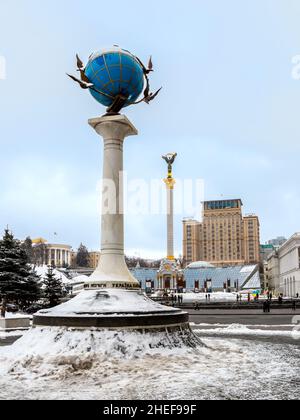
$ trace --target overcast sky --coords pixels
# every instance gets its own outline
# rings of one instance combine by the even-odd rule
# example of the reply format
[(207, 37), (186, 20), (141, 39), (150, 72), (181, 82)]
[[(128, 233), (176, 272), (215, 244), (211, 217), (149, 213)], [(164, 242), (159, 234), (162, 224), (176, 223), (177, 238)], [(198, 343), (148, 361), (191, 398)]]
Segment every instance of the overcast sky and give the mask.
[[(100, 241), (99, 194), (97, 186), (102, 170), (102, 142), (87, 124), (88, 118), (103, 114), (104, 110), (87, 92), (80, 89), (66, 77), (65, 72), (75, 72), (74, 57), (77, 51), (85, 61), (91, 52), (115, 44), (130, 50), (146, 62), (152, 53), (156, 71), (151, 77), (153, 88), (164, 86), (159, 98), (149, 106), (144, 104), (124, 111), (139, 130), (139, 136), (128, 138), (125, 147), (125, 164), (129, 180), (142, 177), (147, 181), (164, 178), (166, 167), (160, 156), (164, 153), (177, 150), (178, 156), (174, 169), (175, 176), (181, 179), (203, 179), (205, 184), (205, 199), (242, 198), (245, 213), (256, 213), (261, 219), (261, 242), (279, 235), (289, 236), (300, 229), (299, 163), (300, 141), (300, 124), (299, 113), (300, 81), (292, 78), (292, 58), (300, 53), (300, 2), (296, 0), (164, 0), (147, 2), (117, 0), (113, 2), (97, 0), (86, 2), (74, 0), (0, 0), (0, 55), (6, 60), (6, 80), (0, 80), (0, 227), (9, 226), (19, 238), (40, 236), (77, 247), (81, 241), (91, 249), (99, 249)], [(165, 255), (166, 229), (164, 215), (149, 216), (127, 216), (126, 221), (126, 248), (128, 253), (152, 257)], [(181, 253), (182, 231), (181, 218), (190, 214), (176, 215), (176, 251)]]

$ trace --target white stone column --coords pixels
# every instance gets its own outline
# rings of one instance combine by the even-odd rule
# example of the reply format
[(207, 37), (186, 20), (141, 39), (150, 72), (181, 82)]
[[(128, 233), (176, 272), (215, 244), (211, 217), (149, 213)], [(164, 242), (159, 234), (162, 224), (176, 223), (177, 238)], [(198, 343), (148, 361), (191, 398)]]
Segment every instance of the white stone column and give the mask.
[(99, 265), (88, 281), (87, 284), (103, 287), (129, 287), (139, 288), (139, 283), (130, 273), (125, 262), (124, 253), (124, 227), (123, 198), (121, 189), (123, 180), (123, 142), (126, 137), (139, 134), (127, 117), (123, 115), (117, 115), (115, 116), (106, 116), (92, 119), (88, 122), (104, 140), (103, 175), (104, 186), (112, 186), (115, 188), (102, 192), (102, 209), (107, 208), (107, 199), (115, 204), (114, 212), (112, 207), (108, 212), (102, 214), (101, 247), (101, 255)]
[(173, 215), (173, 188), (169, 188), (171, 189), (167, 189), (168, 202), (167, 225), (167, 237), (168, 235), (167, 244), (167, 256), (168, 258), (172, 257), (173, 259), (174, 255), (174, 236)]
[(174, 202), (173, 204), (174, 196), (174, 186), (176, 181), (172, 178), (170, 177), (164, 180), (167, 190), (167, 258), (171, 260), (174, 259), (174, 228), (173, 224), (174, 214)]

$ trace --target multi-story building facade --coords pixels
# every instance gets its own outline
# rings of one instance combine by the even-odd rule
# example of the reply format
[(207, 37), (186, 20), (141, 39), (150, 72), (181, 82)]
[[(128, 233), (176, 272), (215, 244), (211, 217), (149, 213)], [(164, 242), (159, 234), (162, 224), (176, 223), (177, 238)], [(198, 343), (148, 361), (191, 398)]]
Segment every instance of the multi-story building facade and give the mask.
[(273, 252), (267, 259), (268, 265), (267, 271), (268, 273), (268, 281), (269, 289), (282, 294), (287, 297), (294, 297), (298, 294), (300, 294), (300, 233), (295, 233), (289, 240), (285, 241), (281, 247)]
[(300, 294), (300, 233), (296, 233), (286, 242), (280, 247), (278, 251), (279, 267), (279, 273), (280, 289), (282, 293), (286, 296), (295, 296), (297, 293)]
[(37, 258), (37, 262), (40, 266), (45, 264), (60, 268), (71, 266), (72, 247), (69, 245), (58, 244), (54, 244), (48, 243), (45, 239), (41, 238), (36, 239), (32, 240), (33, 247)]
[(267, 244), (269, 245), (273, 245), (275, 247), (279, 247), (283, 245), (287, 240), (285, 237), (281, 236), (279, 237), (278, 237), (274, 239), (268, 241)]
[(239, 199), (230, 200), (208, 201), (203, 203), (203, 218), (201, 223), (190, 219), (183, 220), (183, 255), (187, 264), (197, 261), (206, 261), (218, 266), (238, 265), (259, 263), (260, 257), (260, 235), (259, 220), (257, 216), (251, 215), (243, 217), (242, 212), (242, 201)]
[(260, 260), (260, 226), (258, 217), (255, 215), (246, 215), (243, 219), (243, 247), (244, 245), (243, 253), (243, 257), (246, 263), (251, 264), (257, 264)]
[(189, 264), (192, 262), (200, 260), (200, 229), (201, 225), (198, 221), (191, 219), (183, 219), (183, 248), (184, 252), (183, 253), (184, 263)]
[(267, 265), (263, 268), (265, 268), (265, 288), (270, 291), (275, 292), (279, 292), (280, 288), (279, 273), (279, 264), (278, 253), (275, 249), (267, 258)]
[(260, 259), (262, 263), (267, 261), (268, 257), (274, 252), (275, 248), (273, 245), (269, 244), (262, 245), (261, 243), (260, 248)]
[(98, 251), (93, 251), (89, 252), (89, 268), (96, 269), (98, 267), (100, 259), (101, 253)]

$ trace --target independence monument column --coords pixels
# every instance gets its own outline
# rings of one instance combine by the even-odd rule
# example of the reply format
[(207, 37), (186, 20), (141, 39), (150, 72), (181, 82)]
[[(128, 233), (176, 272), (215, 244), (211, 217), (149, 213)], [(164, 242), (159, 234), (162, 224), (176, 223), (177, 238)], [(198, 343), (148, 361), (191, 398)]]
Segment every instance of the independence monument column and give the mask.
[(173, 220), (174, 216), (174, 187), (176, 183), (175, 179), (173, 177), (172, 170), (172, 166), (176, 158), (177, 154), (170, 153), (162, 158), (168, 163), (168, 176), (164, 181), (166, 185), (167, 191), (167, 259), (174, 260), (174, 224)]
[(158, 274), (158, 289), (163, 290), (176, 290), (178, 285), (177, 286), (178, 274), (178, 269), (176, 261), (174, 257), (174, 224), (173, 220), (174, 216), (174, 187), (176, 182), (173, 176), (172, 170), (172, 166), (177, 156), (177, 153), (170, 153), (162, 158), (168, 163), (168, 175), (164, 182), (166, 184), (167, 196), (167, 258), (162, 261)]

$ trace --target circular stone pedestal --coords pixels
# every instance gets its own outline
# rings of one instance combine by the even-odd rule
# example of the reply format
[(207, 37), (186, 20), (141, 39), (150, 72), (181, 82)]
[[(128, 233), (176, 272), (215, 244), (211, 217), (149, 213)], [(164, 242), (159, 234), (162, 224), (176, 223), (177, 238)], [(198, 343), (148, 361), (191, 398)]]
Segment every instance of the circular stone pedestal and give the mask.
[(33, 325), (37, 327), (65, 327), (77, 330), (80, 329), (91, 329), (101, 330), (105, 329), (114, 330), (133, 330), (152, 334), (156, 332), (165, 333), (169, 344), (173, 346), (185, 344), (193, 347), (200, 344), (199, 340), (190, 328), (188, 321), (189, 317), (187, 313), (177, 308), (163, 306), (153, 301), (140, 292), (118, 289), (101, 289), (99, 290), (87, 290), (82, 292), (75, 298), (54, 308), (39, 311), (33, 317)]

